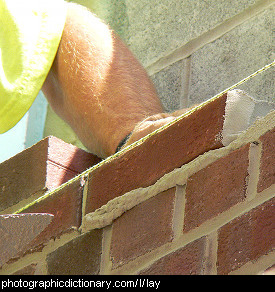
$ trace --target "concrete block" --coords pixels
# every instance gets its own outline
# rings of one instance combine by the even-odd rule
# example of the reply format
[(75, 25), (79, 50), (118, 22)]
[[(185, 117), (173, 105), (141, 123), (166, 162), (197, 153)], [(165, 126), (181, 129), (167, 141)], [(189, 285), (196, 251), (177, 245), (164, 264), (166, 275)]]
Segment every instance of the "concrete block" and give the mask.
[[(205, 100), (211, 97), (241, 80), (274, 60), (272, 53), (273, 48), (272, 43), (272, 32), (271, 28), (274, 23), (274, 9), (271, 7), (258, 15), (227, 33), (215, 41), (206, 45), (192, 55), (191, 60), (191, 73), (190, 82), (189, 103), (200, 102)], [(274, 91), (273, 78), (274, 70), (270, 69), (241, 86), (238, 87), (257, 99), (263, 99), (271, 101)]]
[(157, 90), (159, 96), (166, 111), (171, 112), (180, 109), (181, 101), (183, 75), (185, 74), (184, 69), (184, 59), (175, 63), (155, 74), (151, 78)]
[(176, 0), (167, 0), (157, 1), (139, 0), (141, 1), (126, 0), (128, 20), (128, 35), (130, 36), (127, 42), (132, 50), (145, 67), (146, 67), (160, 58), (165, 56), (189, 41), (197, 37), (243, 11), (243, 10), (256, 3), (256, 0), (246, 0), (242, 1), (234, 0), (230, 1), (224, 0), (219, 1), (211, 0), (207, 1), (193, 0), (180, 1)]
[(110, 25), (123, 39), (127, 39), (128, 35), (128, 26), (129, 26), (128, 22), (126, 2), (125, 0), (102, 0), (98, 1), (88, 0), (73, 0), (70, 2), (74, 2), (82, 5), (88, 8), (100, 18)]

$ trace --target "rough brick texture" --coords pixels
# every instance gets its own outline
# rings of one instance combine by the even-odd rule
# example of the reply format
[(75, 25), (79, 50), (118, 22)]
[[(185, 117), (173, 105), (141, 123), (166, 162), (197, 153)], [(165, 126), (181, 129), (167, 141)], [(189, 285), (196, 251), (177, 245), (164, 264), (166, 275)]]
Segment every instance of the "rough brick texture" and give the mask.
[(260, 140), (262, 144), (262, 152), (260, 164), (260, 175), (257, 188), (258, 192), (260, 192), (269, 187), (275, 183), (275, 127), (274, 129), (266, 133), (265, 135), (261, 136)]
[(140, 272), (141, 275), (197, 275), (202, 274), (203, 270), (203, 259), (205, 248), (205, 237), (201, 238), (174, 252), (165, 256), (154, 263), (149, 267)]
[(51, 275), (94, 275), (99, 273), (102, 244), (102, 230), (94, 230), (90, 232), (80, 236), (59, 248), (47, 256), (48, 273)]
[(43, 231), (39, 235), (36, 239), (29, 244), (28, 248), (33, 248), (45, 243), (50, 239), (72, 230), (72, 228), (78, 228), (81, 223), (82, 195), (83, 195), (83, 185), (80, 178), (78, 180), (59, 191), (27, 208), (22, 212), (27, 213), (40, 213), (44, 212), (49, 213), (55, 215), (50, 225)]
[(133, 151), (128, 151), (110, 161), (98, 168), (90, 175), (86, 208), (86, 213), (90, 213), (105, 204), (110, 200), (131, 190), (140, 187), (146, 187), (156, 182), (160, 177), (176, 168), (181, 166), (207, 151), (221, 147), (222, 145), (219, 139), (223, 124), (226, 98), (226, 94), (221, 97), (208, 104), (182, 119), (173, 125), (163, 131), (156, 134), (148, 139)]
[(124, 214), (114, 222), (113, 226), (111, 248), (110, 256), (114, 267), (121, 265), (166, 243), (171, 241), (173, 237), (172, 223), (174, 202), (175, 198), (175, 187), (159, 194), (156, 196), (136, 206), (132, 209)]
[(218, 160), (190, 177), (187, 182), (186, 193), (186, 199), (184, 223), (184, 233), (198, 226), (207, 220), (221, 213), (245, 199), (246, 187), (246, 181), (248, 174), (247, 170), (249, 162), (248, 158), (249, 148), (249, 144), (237, 150)]
[(275, 229), (275, 210), (274, 206), (275, 200), (274, 198), (269, 201), (255, 208), (241, 216), (233, 220), (221, 228), (220, 227), (218, 238), (218, 253), (217, 268), (218, 274), (226, 274), (238, 268), (249, 261), (255, 260), (261, 256), (266, 254), (274, 248), (275, 244), (274, 227)]
[(53, 189), (72, 178), (83, 171), (92, 166), (100, 161), (100, 159), (94, 155), (86, 152), (72, 145), (66, 143), (54, 137), (48, 137), (31, 147), (25, 150), (19, 154), (4, 162), (0, 166), (0, 211), (7, 208), (36, 193), (44, 192), (48, 189)]
[(12, 258), (18, 256), (21, 251), (25, 250), (29, 243), (39, 235), (51, 222), (54, 216), (50, 214), (24, 214), (20, 215), (16, 215), (8, 215), (0, 216), (0, 252), (0, 267)]

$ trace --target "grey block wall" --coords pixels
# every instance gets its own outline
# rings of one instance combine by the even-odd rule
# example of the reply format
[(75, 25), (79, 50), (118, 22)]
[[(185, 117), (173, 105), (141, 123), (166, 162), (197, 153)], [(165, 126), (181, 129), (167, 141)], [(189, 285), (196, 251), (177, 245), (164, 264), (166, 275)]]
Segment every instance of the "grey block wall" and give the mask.
[[(274, 1), (260, 0), (229, 1), (225, 0), (164, 0), (160, 1), (150, 0), (109, 0), (105, 8), (105, 13), (99, 12), (106, 20), (121, 36), (149, 73), (155, 85), (166, 110), (171, 111), (198, 103), (212, 97), (227, 88), (274, 60), (274, 33)], [(274, 69), (270, 69), (240, 87), (257, 99), (274, 100)]]
[[(209, 44), (207, 44), (191, 55), (191, 63), (190, 92), (189, 96), (191, 104), (195, 101), (207, 99), (232, 85), (274, 60), (274, 55), (272, 55), (272, 22), (274, 18), (274, 8), (269, 8), (258, 15), (248, 20), (234, 29)], [(268, 82), (271, 81), (271, 75), (269, 70), (260, 77), (252, 80), (247, 84), (241, 86), (252, 95), (258, 98), (271, 99), (274, 94), (274, 86), (268, 86)]]

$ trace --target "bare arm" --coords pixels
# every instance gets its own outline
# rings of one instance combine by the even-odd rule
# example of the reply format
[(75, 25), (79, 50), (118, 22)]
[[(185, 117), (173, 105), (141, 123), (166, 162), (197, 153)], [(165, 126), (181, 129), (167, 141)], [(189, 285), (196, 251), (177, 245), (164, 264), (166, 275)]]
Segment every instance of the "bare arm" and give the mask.
[(86, 147), (92, 152), (101, 157), (106, 157), (114, 153), (120, 141), (135, 128), (136, 124), (149, 116), (163, 112), (163, 108), (154, 88), (146, 72), (122, 41), (108, 27), (84, 7), (74, 4), (69, 4), (67, 19), (58, 51), (51, 70), (43, 86), (43, 91), (52, 107), (72, 128)]

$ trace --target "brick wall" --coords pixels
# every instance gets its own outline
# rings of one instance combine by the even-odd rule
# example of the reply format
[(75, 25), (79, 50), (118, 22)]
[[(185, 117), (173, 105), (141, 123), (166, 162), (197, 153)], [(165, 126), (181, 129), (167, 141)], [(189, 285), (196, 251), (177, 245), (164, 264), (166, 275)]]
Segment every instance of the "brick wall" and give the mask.
[[(104, 161), (54, 137), (47, 138), (0, 165), (0, 214), (49, 212), (54, 215), (54, 219), (39, 235), (1, 267), (0, 274), (231, 274), (258, 274), (275, 263), (274, 246), (274, 125), (274, 112), (259, 120), (236, 140), (224, 148), (219, 138), (223, 125), (225, 100), (224, 96), (204, 106), (129, 150)], [(267, 64), (273, 61), (271, 29), (274, 11), (274, 0), (221, 1), (167, 0), (160, 1), (104, 0), (100, 1), (76, 0), (75, 2), (88, 6), (116, 30), (148, 71), (167, 111), (173, 111), (208, 99)], [(256, 98), (272, 101), (273, 92), (272, 83), (274, 70), (270, 69), (247, 82), (240, 87)], [(83, 148), (73, 132), (49, 108), (44, 131), (45, 136), (52, 135)]]
[(275, 126), (274, 111), (257, 121), (225, 148), (219, 140), (222, 129), (226, 94), (207, 103), (183, 117), (173, 124), (149, 137), (142, 142), (101, 162), (98, 158), (54, 137), (49, 137), (0, 165), (1, 214), (15, 213), (49, 213), (54, 215), (53, 220), (40, 234), (5, 263), (0, 270), (1, 274), (131, 274), (141, 275), (164, 274), (260, 274), (275, 263), (274, 225), (275, 163), (274, 158)]

